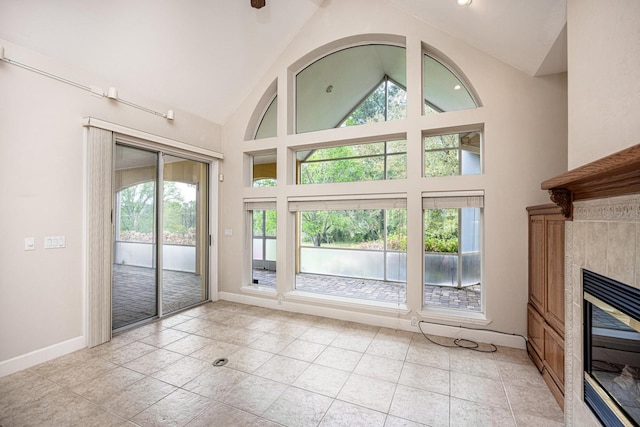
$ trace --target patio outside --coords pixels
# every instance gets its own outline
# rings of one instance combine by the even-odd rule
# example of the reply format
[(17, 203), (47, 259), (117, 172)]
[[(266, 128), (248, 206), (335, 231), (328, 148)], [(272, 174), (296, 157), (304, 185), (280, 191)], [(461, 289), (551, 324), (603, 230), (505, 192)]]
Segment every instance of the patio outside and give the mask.
[[(113, 329), (117, 329), (130, 323), (156, 316), (155, 269), (127, 265), (113, 264)], [(301, 291), (373, 301), (379, 301), (400, 304), (404, 304), (406, 300), (406, 287), (403, 283), (302, 273), (297, 275), (296, 288)], [(163, 312), (167, 313), (191, 306), (203, 301), (202, 292), (201, 277), (192, 273), (165, 270), (163, 274)], [(424, 303), (431, 306), (476, 311), (480, 311), (480, 286), (476, 285), (463, 288), (424, 285)], [(253, 273), (258, 286), (276, 288), (276, 272), (254, 268)]]
[[(402, 304), (406, 303), (406, 287), (404, 283), (356, 278), (301, 273), (296, 275), (296, 289), (303, 291), (328, 295)], [(481, 311), (481, 299), (480, 284), (460, 288), (452, 286), (440, 286), (424, 285), (424, 304), (429, 306), (477, 311)], [(253, 269), (254, 286), (276, 287), (276, 272), (262, 269)]]
[[(156, 301), (156, 269), (131, 265), (113, 264), (112, 299), (112, 329), (117, 329), (130, 324), (153, 317), (157, 314)], [(163, 270), (163, 313), (168, 313), (194, 305), (205, 300), (203, 295), (202, 276), (189, 272)]]

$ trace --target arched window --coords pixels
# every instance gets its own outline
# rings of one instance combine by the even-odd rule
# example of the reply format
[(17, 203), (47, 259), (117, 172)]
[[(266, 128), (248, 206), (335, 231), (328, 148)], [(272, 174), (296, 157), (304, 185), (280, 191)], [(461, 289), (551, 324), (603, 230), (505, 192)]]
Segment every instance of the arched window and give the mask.
[(423, 85), (424, 107), (424, 114), (435, 114), (444, 112), (476, 108), (477, 104), (467, 87), (456, 74), (441, 62), (426, 52), (423, 56)]
[[(248, 139), (274, 138), (247, 148), (244, 153), (252, 158), (251, 187), (275, 186), (277, 168), (284, 172), (277, 189), (252, 189), (245, 200), (247, 245), (251, 245), (252, 258), (245, 263), (253, 269), (251, 280), (252, 292), (265, 292), (331, 300), (350, 301), (386, 308), (420, 304), (424, 310), (449, 310), (447, 314), (476, 315), (483, 310), (482, 247), (484, 196), (481, 180), (462, 179), (457, 176), (483, 174), (483, 123), (472, 118), (481, 114), (450, 115), (443, 120), (425, 116), (478, 108), (482, 104), (463, 74), (446, 56), (425, 44), (408, 62), (404, 38), (390, 34), (374, 42), (366, 35), (359, 38), (351, 37), (319, 48), (289, 66), (287, 78), (287, 100), (281, 103), (280, 119), (287, 118), (286, 132), (276, 133), (277, 83), (272, 83), (260, 100), (247, 132)], [(274, 241), (295, 257), (276, 260), (285, 265), (285, 280), (276, 283)], [(415, 278), (422, 274), (422, 301), (416, 301), (417, 292), (407, 292), (408, 268)], [(407, 241), (422, 239), (423, 253), (407, 256)], [(276, 239), (275, 223), (279, 221), (286, 224), (290, 232)], [(407, 94), (422, 104), (422, 110), (407, 110)], [(421, 219), (417, 209), (406, 209), (420, 193), (422, 200)], [(407, 82), (407, 65), (411, 65), (415, 84)], [(289, 215), (281, 215), (284, 198)], [(287, 164), (276, 166), (277, 158), (285, 158)]]
[(269, 105), (263, 115), (258, 126), (254, 139), (260, 139), (273, 137), (277, 136), (277, 94), (271, 101)]

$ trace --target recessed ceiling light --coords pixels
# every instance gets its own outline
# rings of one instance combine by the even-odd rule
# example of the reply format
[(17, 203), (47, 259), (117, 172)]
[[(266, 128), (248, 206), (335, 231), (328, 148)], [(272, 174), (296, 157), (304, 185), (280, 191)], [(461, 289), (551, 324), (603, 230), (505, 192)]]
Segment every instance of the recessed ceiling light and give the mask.
[(455, 85), (454, 88), (454, 90), (460, 90), (461, 88), (461, 86), (459, 85)]
[(470, 5), (472, 2), (472, 0), (457, 0), (457, 4), (461, 6)]

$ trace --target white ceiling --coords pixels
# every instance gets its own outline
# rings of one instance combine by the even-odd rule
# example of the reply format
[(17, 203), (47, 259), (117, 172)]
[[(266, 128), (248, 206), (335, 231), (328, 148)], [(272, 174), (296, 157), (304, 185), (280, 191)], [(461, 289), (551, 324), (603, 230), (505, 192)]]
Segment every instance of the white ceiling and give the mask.
[(471, 6), (458, 6), (455, 0), (385, 0), (398, 8), (462, 40), (532, 76), (566, 71), (566, 0), (473, 0)]
[[(250, 7), (250, 0), (108, 0), (0, 0), (0, 37), (104, 77), (108, 84), (118, 87), (121, 97), (131, 91), (221, 124), (226, 121), (270, 66), (325, 0), (267, 0), (267, 6), (259, 10)], [(457, 6), (455, 0), (384, 0), (397, 8), (445, 31), (533, 76), (566, 71), (566, 0), (476, 0), (468, 7)], [(11, 59), (11, 53), (8, 49), (4, 54)], [(81, 82), (89, 85), (97, 82)]]

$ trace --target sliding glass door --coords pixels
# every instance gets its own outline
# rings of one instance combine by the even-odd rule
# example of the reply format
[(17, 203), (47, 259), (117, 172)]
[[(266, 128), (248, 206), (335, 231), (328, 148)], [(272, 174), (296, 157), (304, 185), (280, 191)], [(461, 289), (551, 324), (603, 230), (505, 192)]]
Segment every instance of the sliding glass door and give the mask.
[(112, 282), (112, 329), (117, 330), (150, 319), (165, 315), (207, 300), (208, 242), (208, 164), (172, 155), (116, 143), (114, 165), (114, 236)]
[(179, 158), (174, 156), (164, 155), (163, 180), (162, 227), (162, 313), (169, 313), (198, 303), (207, 299), (206, 291), (208, 234), (207, 227), (207, 165), (201, 162)]

